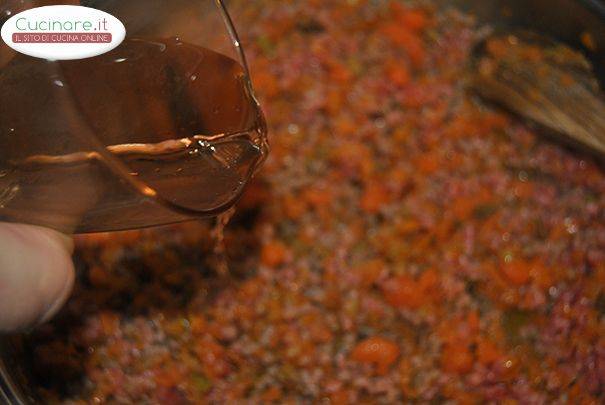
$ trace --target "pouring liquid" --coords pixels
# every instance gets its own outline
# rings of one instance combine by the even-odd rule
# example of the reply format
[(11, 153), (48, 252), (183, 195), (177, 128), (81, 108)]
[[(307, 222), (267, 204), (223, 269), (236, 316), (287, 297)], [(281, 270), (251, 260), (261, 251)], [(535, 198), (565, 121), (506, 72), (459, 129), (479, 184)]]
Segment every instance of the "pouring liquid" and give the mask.
[(222, 277), (225, 277), (229, 275), (229, 265), (227, 249), (225, 238), (225, 229), (235, 214), (235, 207), (231, 207), (229, 210), (217, 216), (213, 227), (211, 236), (212, 236), (214, 244), (213, 251), (213, 266), (216, 274)]
[(99, 231), (123, 229), (180, 221), (192, 214), (213, 215), (228, 209), (243, 191), (245, 185), (266, 156), (267, 146), (264, 121), (242, 66), (232, 59), (212, 51), (173, 39), (164, 40), (129, 39), (114, 51), (94, 58), (56, 63), (18, 55), (0, 71), (0, 219), (40, 224), (66, 231)]

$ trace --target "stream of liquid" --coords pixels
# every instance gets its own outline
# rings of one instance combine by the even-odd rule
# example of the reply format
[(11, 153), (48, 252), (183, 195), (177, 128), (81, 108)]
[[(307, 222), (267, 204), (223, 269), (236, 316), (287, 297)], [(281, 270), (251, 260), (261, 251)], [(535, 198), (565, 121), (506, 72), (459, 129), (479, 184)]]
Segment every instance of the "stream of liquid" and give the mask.
[(229, 210), (217, 216), (211, 235), (214, 241), (214, 247), (213, 251), (214, 255), (214, 269), (217, 274), (222, 277), (225, 277), (229, 275), (229, 263), (225, 240), (225, 229), (233, 217), (236, 211), (236, 207), (231, 207)]

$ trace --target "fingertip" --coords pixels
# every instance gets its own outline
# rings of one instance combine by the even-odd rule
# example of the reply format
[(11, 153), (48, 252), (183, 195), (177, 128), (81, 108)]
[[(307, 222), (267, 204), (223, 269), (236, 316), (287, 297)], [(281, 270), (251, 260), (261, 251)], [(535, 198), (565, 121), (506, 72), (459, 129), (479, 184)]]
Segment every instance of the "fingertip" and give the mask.
[(48, 320), (59, 311), (67, 299), (74, 283), (74, 271), (71, 255), (73, 244), (70, 238), (53, 230), (30, 225), (1, 223), (0, 228), (0, 331), (8, 332), (31, 327)]

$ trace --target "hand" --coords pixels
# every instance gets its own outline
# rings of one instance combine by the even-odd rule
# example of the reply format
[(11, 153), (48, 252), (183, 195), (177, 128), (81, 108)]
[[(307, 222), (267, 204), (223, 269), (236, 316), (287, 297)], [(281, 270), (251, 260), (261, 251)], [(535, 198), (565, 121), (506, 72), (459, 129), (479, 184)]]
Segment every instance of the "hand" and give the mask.
[(48, 320), (62, 307), (71, 292), (74, 281), (74, 268), (71, 258), (73, 243), (70, 237), (50, 229), (29, 225), (5, 223), (0, 223), (0, 333), (16, 331), (35, 326)]
[[(28, 225), (0, 223), (0, 333), (15, 331), (31, 327), (48, 320), (61, 308), (71, 291), (74, 280), (74, 270), (70, 255), (73, 249), (73, 244), (70, 238), (53, 230)], [(0, 26), (9, 16), (34, 6), (31, 1), (17, 0), (0, 0)], [(15, 52), (0, 41), (0, 69), (14, 57)], [(78, 4), (80, 1), (68, 1), (61, 4)], [(52, 4), (56, 1), (46, 1), (46, 3)]]

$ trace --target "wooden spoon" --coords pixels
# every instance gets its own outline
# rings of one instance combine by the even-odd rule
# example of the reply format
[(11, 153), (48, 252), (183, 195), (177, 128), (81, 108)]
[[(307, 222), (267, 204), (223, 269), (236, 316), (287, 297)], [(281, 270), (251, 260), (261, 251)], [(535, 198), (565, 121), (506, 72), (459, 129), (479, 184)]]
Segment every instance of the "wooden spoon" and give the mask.
[(485, 99), (495, 102), (521, 116), (552, 130), (565, 141), (585, 146), (605, 158), (605, 102), (597, 80), (587, 59), (581, 54), (565, 45), (547, 39), (536, 34), (521, 33), (517, 34), (494, 35), (486, 39), (476, 50), (470, 82), (470, 87)]

